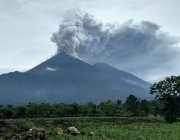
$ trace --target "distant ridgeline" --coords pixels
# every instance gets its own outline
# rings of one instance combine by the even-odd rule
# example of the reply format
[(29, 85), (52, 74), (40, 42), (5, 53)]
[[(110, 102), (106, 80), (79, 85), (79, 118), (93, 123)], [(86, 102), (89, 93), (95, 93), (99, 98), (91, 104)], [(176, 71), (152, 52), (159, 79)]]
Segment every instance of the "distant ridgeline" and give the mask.
[(104, 116), (131, 117), (145, 116), (154, 115), (160, 115), (159, 106), (155, 101), (148, 101), (144, 99), (142, 100), (134, 95), (130, 95), (123, 104), (121, 100), (119, 100), (119, 99), (114, 102), (110, 101), (110, 100), (102, 102), (101, 103), (97, 105), (91, 102), (89, 102), (84, 105), (79, 104), (75, 103), (69, 104), (62, 103), (56, 104), (43, 103), (39, 104), (31, 103), (21, 106), (14, 107), (13, 105), (0, 106), (0, 118), (22, 118), (45, 117), (61, 117), (82, 116), (92, 116), (96, 117), (100, 116)]
[(106, 100), (110, 100), (114, 101), (117, 99), (121, 99), (123, 102), (131, 94), (144, 99), (151, 100), (155, 97), (149, 94), (149, 88), (151, 84), (131, 74), (114, 68), (104, 63), (97, 63), (94, 65), (90, 65), (80, 60), (69, 55), (62, 51), (62, 52), (58, 54), (28, 71), (23, 73), (16, 72), (0, 75), (0, 104), (5, 105), (10, 104), (17, 105), (21, 105), (29, 103), (27, 102), (39, 103), (43, 102), (52, 103), (71, 103), (75, 102), (80, 104), (84, 104), (88, 102), (93, 102), (97, 104), (101, 102)]

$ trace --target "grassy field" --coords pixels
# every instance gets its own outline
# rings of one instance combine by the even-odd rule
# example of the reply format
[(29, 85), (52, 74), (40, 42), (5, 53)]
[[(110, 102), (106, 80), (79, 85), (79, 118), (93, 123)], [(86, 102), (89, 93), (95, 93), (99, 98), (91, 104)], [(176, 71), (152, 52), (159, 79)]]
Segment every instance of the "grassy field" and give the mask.
[[(81, 118), (69, 118), (37, 119), (22, 119), (0, 120), (0, 140), (3, 140), (3, 136), (10, 140), (14, 134), (19, 133), (24, 137), (26, 135), (26, 131), (30, 128), (43, 128), (50, 133), (49, 140), (180, 140), (180, 123), (168, 124), (163, 119), (157, 118), (106, 118), (108, 117), (102, 118)], [(67, 128), (70, 126), (74, 126), (83, 134), (78, 136), (73, 136), (67, 133)], [(55, 135), (55, 127), (59, 127), (64, 130), (64, 134), (59, 136)], [(91, 132), (94, 132), (94, 136), (87, 135)]]

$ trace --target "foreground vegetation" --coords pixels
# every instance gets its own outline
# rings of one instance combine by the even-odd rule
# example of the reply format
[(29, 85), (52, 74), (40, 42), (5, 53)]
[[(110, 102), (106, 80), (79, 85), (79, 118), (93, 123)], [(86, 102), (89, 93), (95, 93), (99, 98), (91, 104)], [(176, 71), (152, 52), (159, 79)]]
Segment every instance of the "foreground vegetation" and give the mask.
[[(124, 118), (114, 117), (112, 118), (108, 117), (104, 117), (92, 118), (86, 117), (82, 118), (79, 117), (67, 118), (32, 119), (20, 119), (0, 120), (0, 133), (1, 137), (0, 140), (4, 139), (12, 139), (13, 134), (20, 133), (23, 139), (26, 134), (26, 130), (27, 131), (31, 128), (42, 128), (46, 130), (50, 135), (49, 140), (114, 140), (169, 140), (179, 140), (180, 138), (179, 136), (180, 130), (179, 131), (180, 123), (176, 123), (172, 124), (167, 123), (161, 118), (148, 117), (144, 118), (139, 118), (135, 117), (131, 118)], [(70, 126), (75, 126), (83, 135), (73, 136), (67, 133), (67, 128)], [(57, 126), (61, 128), (65, 131), (62, 135), (55, 135), (55, 130)], [(94, 136), (89, 136), (89, 132), (94, 132)]]

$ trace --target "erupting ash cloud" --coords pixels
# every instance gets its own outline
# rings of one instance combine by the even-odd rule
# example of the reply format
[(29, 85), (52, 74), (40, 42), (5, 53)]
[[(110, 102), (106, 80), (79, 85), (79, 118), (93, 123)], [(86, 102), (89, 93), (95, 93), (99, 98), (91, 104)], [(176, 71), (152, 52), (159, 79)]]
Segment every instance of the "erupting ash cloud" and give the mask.
[(57, 44), (58, 52), (63, 50), (72, 55), (76, 57), (80, 58), (84, 61), (90, 63), (95, 63), (99, 61), (103, 61), (120, 69), (124, 69), (125, 70), (141, 76), (141, 71), (144, 71), (144, 75), (150, 72), (148, 70), (165, 68), (165, 67), (172, 66), (174, 59), (180, 60), (179, 54), (180, 48), (176, 46), (179, 42), (177, 38), (169, 36), (168, 34), (160, 30), (160, 26), (156, 24), (149, 21), (143, 21), (139, 23), (134, 23), (134, 21), (130, 20), (121, 24), (107, 23), (103, 23), (95, 19), (94, 16), (79, 9), (71, 9), (64, 14), (64, 18), (62, 22), (58, 31), (53, 34), (51, 40)]
[(100, 55), (105, 49), (106, 51), (107, 44), (109, 40), (113, 35), (115, 25), (111, 24), (104, 24), (94, 19), (94, 18), (95, 17), (88, 13), (86, 13), (78, 9), (72, 9), (74, 10), (69, 10), (65, 13), (63, 22), (62, 23), (58, 32), (55, 32), (52, 37), (52, 41), (56, 43), (58, 47), (58, 51), (59, 53), (62, 49), (63, 50), (72, 55), (76, 57), (82, 58), (85, 61), (89, 61), (92, 60), (87, 58), (89, 58)]

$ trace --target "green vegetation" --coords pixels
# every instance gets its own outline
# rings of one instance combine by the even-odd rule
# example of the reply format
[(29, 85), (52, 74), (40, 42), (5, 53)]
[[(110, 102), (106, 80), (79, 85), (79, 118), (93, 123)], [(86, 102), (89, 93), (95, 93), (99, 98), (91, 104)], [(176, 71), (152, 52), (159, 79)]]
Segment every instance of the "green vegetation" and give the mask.
[[(165, 122), (162, 118), (149, 117), (143, 118), (134, 117), (130, 118), (124, 117), (126, 118), (112, 117), (114, 118), (106, 117), (99, 117), (95, 118), (91, 117), (74, 117), (70, 118), (60, 118), (38, 119), (18, 119), (4, 120), (0, 121), (0, 123), (4, 122), (3, 131), (2, 128), (2, 124), (0, 129), (1, 131), (0, 135), (6, 137), (6, 139), (11, 139), (13, 134), (20, 133), (23, 139), (26, 134), (27, 129), (34, 128), (45, 129), (50, 135), (49, 140), (110, 140), (114, 139), (119, 140), (180, 140), (179, 136), (180, 130), (179, 132), (180, 123), (169, 124)], [(83, 135), (76, 136), (70, 135), (67, 131), (67, 127), (74, 125)], [(57, 126), (61, 128), (65, 131), (62, 135), (55, 135), (55, 130)], [(94, 136), (89, 136), (89, 132), (94, 132)]]
[(89, 102), (85, 105), (81, 105), (76, 103), (70, 104), (66, 104), (62, 103), (56, 104), (42, 103), (40, 104), (30, 103), (26, 105), (20, 106), (15, 107), (11, 105), (4, 106), (0, 106), (0, 118), (23, 118), (44, 117), (64, 117), (79, 116), (100, 117), (106, 116), (127, 117), (134, 116), (132, 117), (137, 117), (142, 116), (142, 117), (150, 115), (156, 115), (158, 112), (158, 106), (157, 106), (155, 101), (151, 101), (143, 100), (132, 95), (131, 94), (123, 104), (121, 100), (114, 101), (116, 102), (108, 101), (102, 102), (98, 105), (95, 104), (91, 102)]
[(150, 89), (150, 93), (152, 94), (156, 94), (156, 97), (162, 104), (163, 105), (161, 109), (162, 114), (164, 117), (169, 123), (176, 122), (178, 117), (179, 117), (180, 113), (180, 80), (180, 76), (170, 76), (172, 77), (167, 77), (166, 79), (152, 85)]

